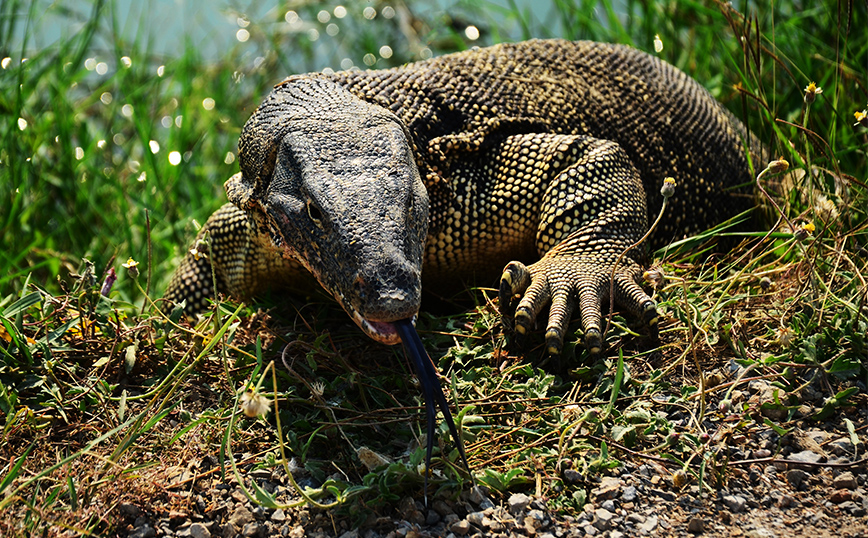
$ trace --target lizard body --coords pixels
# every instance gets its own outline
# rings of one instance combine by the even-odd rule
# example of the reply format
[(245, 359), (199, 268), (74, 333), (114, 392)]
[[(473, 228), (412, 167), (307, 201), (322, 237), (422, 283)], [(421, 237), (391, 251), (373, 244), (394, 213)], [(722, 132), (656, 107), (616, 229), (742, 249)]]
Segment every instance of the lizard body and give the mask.
[[(371, 337), (388, 344), (399, 340), (390, 322), (416, 314), (422, 285), (454, 288), (469, 280), (490, 284), (501, 273), (501, 310), (515, 314), (518, 332), (525, 332), (549, 304), (548, 350), (559, 353), (572, 310), (579, 308), (589, 348), (600, 348), (601, 302), (609, 297), (609, 274), (618, 255), (647, 231), (647, 213), (658, 211), (663, 197), (657, 192), (664, 177), (676, 177), (680, 190), (654, 237), (663, 240), (699, 231), (751, 206), (743, 186), (751, 182), (742, 125), (693, 79), (657, 58), (626, 46), (555, 40), (533, 40), (452, 54), (387, 70), (293, 76), (278, 84), (245, 125), (239, 144), (240, 172), (225, 184), (230, 201), (204, 227), (214, 241), (210, 258), (185, 257), (165, 296), (198, 311), (212, 294), (211, 263), (216, 267), (218, 291), (244, 297), (267, 287), (294, 282), (308, 269)], [(649, 322), (657, 321), (654, 303), (637, 284), (645, 254), (637, 249), (628, 253), (615, 273), (616, 302)], [(523, 294), (515, 310), (512, 299)]]
[(616, 302), (654, 327), (657, 319), (656, 305), (639, 285), (646, 247), (624, 252), (648, 231), (648, 211), (656, 213), (663, 201), (657, 187), (670, 175), (680, 183), (679, 191), (657, 235), (657, 242), (708, 228), (752, 205), (744, 187), (752, 182), (746, 150), (751, 135), (694, 80), (659, 59), (628, 47), (595, 43), (536, 40), (462, 52), (387, 70), (293, 76), (278, 84), (246, 123), (239, 141), (240, 172), (226, 182), (228, 203), (208, 219), (198, 239), (211, 241), (205, 257), (196, 245), (179, 266), (164, 297), (199, 312), (216, 291), (244, 298), (267, 287), (296, 286), (310, 272), (369, 336), (388, 345), (403, 341), (422, 385), (428, 420), (426, 465), (431, 463), (436, 409), (440, 407), (466, 467), (465, 454), (434, 368), (411, 324), (420, 304), (422, 284), (440, 289), (461, 286), (467, 280), (490, 283), (500, 274), (499, 308), (507, 316), (514, 316), (516, 332), (525, 334), (548, 305), (547, 349), (558, 355), (573, 310), (580, 311), (586, 346), (594, 353), (602, 349), (602, 305), (613, 288)]

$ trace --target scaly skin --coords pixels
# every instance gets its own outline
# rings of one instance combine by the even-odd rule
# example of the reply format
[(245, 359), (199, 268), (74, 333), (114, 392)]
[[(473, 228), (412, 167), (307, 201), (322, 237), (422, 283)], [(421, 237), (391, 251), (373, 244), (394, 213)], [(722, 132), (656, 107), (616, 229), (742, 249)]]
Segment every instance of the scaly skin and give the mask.
[[(652, 241), (658, 244), (711, 226), (752, 205), (750, 195), (738, 187), (751, 183), (742, 126), (694, 80), (650, 55), (623, 46), (553, 40), (508, 44), (450, 55), (389, 70), (294, 76), (278, 84), (246, 124), (239, 143), (240, 172), (226, 184), (230, 201), (203, 228), (216, 239), (209, 259), (185, 258), (165, 296), (198, 311), (213, 294), (210, 263), (218, 274), (217, 290), (244, 298), (267, 286), (293, 285), (307, 268), (370, 336), (389, 345), (399, 340), (392, 322), (413, 316), (418, 310), (421, 286), (455, 288), (468, 281), (491, 284), (500, 276), (501, 310), (515, 315), (517, 331), (525, 333), (548, 306), (547, 345), (552, 354), (561, 351), (567, 323), (576, 309), (581, 317), (587, 346), (594, 352), (601, 347), (602, 303), (608, 303), (609, 275), (619, 253), (647, 231), (647, 214), (660, 208), (659, 187), (664, 177), (674, 176), (680, 188)], [(645, 252), (631, 250), (616, 270), (615, 301), (652, 324), (657, 320), (654, 303), (638, 284)]]

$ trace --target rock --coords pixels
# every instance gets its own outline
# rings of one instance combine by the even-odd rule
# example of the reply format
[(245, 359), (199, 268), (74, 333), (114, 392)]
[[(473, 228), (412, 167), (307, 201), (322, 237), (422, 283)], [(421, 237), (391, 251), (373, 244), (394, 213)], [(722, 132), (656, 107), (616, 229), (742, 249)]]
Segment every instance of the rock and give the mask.
[(253, 521), (244, 525), (241, 532), (242, 536), (249, 537), (256, 536), (259, 532), (260, 528), (260, 524), (254, 521)]
[(474, 486), (470, 492), (469, 501), (479, 506), (484, 509), (488, 506), (481, 506), (486, 500), (488, 505), (489, 504), (493, 505), (487, 495), (487, 490), (480, 486)]
[(828, 446), (832, 453), (838, 456), (844, 456), (849, 455), (853, 453), (853, 445), (849, 439), (850, 438), (842, 437), (831, 442)]
[(271, 515), (270, 519), (273, 521), (278, 522), (282, 522), (286, 520), (286, 515), (284, 510), (282, 509), (276, 509)]
[(664, 490), (658, 489), (650, 489), (649, 491), (661, 499), (665, 501), (676, 501), (676, 494)]
[(776, 535), (770, 530), (763, 527), (759, 527), (746, 531), (745, 536), (747, 538), (776, 538)]
[(616, 497), (617, 493), (621, 486), (621, 482), (619, 478), (615, 477), (603, 477), (600, 486), (592, 490), (591, 494), (600, 500), (611, 499)]
[(190, 536), (193, 538), (211, 538), (211, 534), (207, 527), (200, 523), (193, 523), (189, 529)]
[(565, 469), (562, 474), (565, 484), (570, 485), (576, 485), (582, 483), (582, 475), (578, 472), (573, 469)]
[(840, 474), (834, 478), (833, 483), (833, 487), (836, 489), (840, 489), (853, 490), (857, 488), (858, 484), (852, 472), (848, 471)]
[(806, 472), (800, 469), (792, 469), (786, 472), (786, 476), (787, 482), (793, 487), (797, 489), (808, 479), (810, 475)]
[(474, 512), (467, 514), (466, 519), (469, 523), (478, 527), (482, 527), (482, 521), (486, 516), (481, 512)]
[(358, 538), (359, 534), (357, 529), (352, 529), (354, 530), (347, 531), (340, 535), (340, 538)]
[(134, 529), (128, 536), (128, 538), (152, 538), (156, 536), (156, 532), (154, 528), (146, 523)]
[(451, 532), (457, 535), (462, 536), (466, 535), (470, 530), (471, 526), (470, 522), (466, 520), (460, 520), (452, 524), (449, 528)]
[(490, 532), (495, 534), (502, 533), (506, 528), (504, 524), (500, 520), (486, 517), (483, 520), (483, 524)]
[(640, 524), (645, 522), (646, 521), (646, 517), (641, 514), (637, 513), (632, 513), (628, 515), (627, 514), (626, 520), (635, 524)]
[(608, 530), (611, 524), (611, 520), (615, 518), (615, 514), (603, 508), (599, 508), (594, 511), (594, 526), (598, 529), (602, 531)]
[(656, 530), (658, 526), (658, 517), (654, 515), (651, 515), (642, 523), (638, 526), (639, 530), (647, 534), (652, 532)]
[(781, 508), (787, 508), (792, 507), (796, 505), (796, 500), (792, 496), (784, 494), (780, 498), (776, 504)]
[(742, 512), (745, 508), (746, 504), (746, 498), (736, 495), (725, 495), (723, 499), (724, 504), (728, 507), (730, 511), (734, 513), (738, 513)]
[(688, 522), (687, 528), (689, 532), (696, 534), (704, 533), (704, 520), (700, 517), (692, 517)]
[(141, 511), (139, 507), (133, 504), (127, 503), (121, 503), (117, 506), (121, 513), (127, 516), (135, 517), (139, 515)]
[(253, 514), (243, 505), (239, 505), (229, 518), (228, 521), (233, 524), (236, 528), (241, 529), (248, 523), (252, 522), (254, 518)]
[(453, 509), (445, 502), (442, 500), (435, 500), (432, 505), (432, 507), (440, 516), (445, 518), (448, 515), (454, 513)]
[(852, 495), (850, 491), (846, 489), (839, 489), (834, 491), (830, 496), (829, 500), (834, 503), (837, 504), (852, 500)]
[(637, 491), (635, 487), (631, 485), (624, 488), (621, 497), (622, 502), (626, 503), (635, 501), (637, 497)]
[(518, 514), (527, 508), (531, 501), (531, 498), (524, 494), (520, 493), (516, 493), (511, 495), (508, 500), (508, 512), (514, 516), (518, 516)]
[[(791, 468), (798, 469), (802, 469), (808, 471), (812, 471), (816, 466), (808, 464), (815, 464), (819, 463), (824, 459), (822, 455), (816, 453), (809, 450), (804, 450), (800, 452), (792, 454), (788, 457), (788, 464)], [(806, 465), (799, 465), (803, 463)]]
[(865, 507), (861, 506), (856, 503), (852, 501), (845, 501), (838, 506), (841, 511), (847, 512), (856, 517), (863, 517), (866, 513)]
[(425, 519), (425, 524), (431, 526), (435, 525), (441, 520), (441, 516), (437, 511), (432, 509), (433, 510), (428, 510)]

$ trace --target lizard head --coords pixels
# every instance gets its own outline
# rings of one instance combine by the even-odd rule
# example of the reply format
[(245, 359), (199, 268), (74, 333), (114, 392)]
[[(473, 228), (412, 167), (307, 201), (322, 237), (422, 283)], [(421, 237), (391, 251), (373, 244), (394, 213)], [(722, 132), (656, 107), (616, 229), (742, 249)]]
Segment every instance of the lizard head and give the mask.
[(230, 201), (250, 214), (257, 225), (286, 255), (302, 263), (369, 336), (383, 343), (394, 344), (400, 340), (393, 321), (414, 317), (420, 306), (422, 258), (427, 233), (428, 197), (415, 163), (408, 132), (400, 120), (387, 109), (362, 101), (330, 80), (295, 76), (278, 85), (245, 125), (239, 141), (240, 172), (225, 184)]

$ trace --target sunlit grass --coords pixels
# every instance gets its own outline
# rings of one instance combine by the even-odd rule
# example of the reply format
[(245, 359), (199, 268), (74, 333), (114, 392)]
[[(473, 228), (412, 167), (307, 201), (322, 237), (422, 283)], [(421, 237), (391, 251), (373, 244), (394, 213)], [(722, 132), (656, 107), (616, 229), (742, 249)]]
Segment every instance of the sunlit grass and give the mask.
[[(793, 228), (814, 227), (800, 242), (784, 227), (765, 235), (782, 214), (764, 199), (768, 217), (739, 249), (711, 257), (701, 245), (718, 232), (698, 236), (681, 248), (656, 251), (663, 276), (657, 294), (663, 319), (660, 344), (629, 334), (640, 330), (616, 315), (606, 358), (593, 362), (573, 340), (564, 349), (571, 376), (553, 376), (543, 358), (541, 333), (524, 350), (508, 345), (486, 290), (470, 291), (478, 307), (441, 317), (423, 315), (419, 327), (427, 347), (458, 397), (469, 457), (478, 480), (497, 492), (522, 490), (544, 495), (553, 509), (579, 511), (594, 477), (645, 450), (713, 487), (725, 484), (734, 465), (726, 449), (732, 438), (770, 429), (781, 435), (812, 417), (839, 420), (835, 430), (860, 440), (847, 407), (864, 401), (866, 377), (866, 128), (856, 125), (856, 113), (868, 107), (868, 43), (861, 34), (868, 23), (863, 4), (854, 4), (851, 19), (837, 18), (837, 4), (776, 4), (746, 18), (716, 3), (627, 1), (618, 13), (608, 1), (555, 2), (549, 11), (459, 1), (444, 12), (422, 4), (311, 5), (253, 15), (228, 10), (230, 46), (215, 53), (210, 41), (181, 40), (174, 54), (156, 53), (146, 14), (123, 14), (111, 1), (59, 12), (71, 22), (63, 41), (33, 49), (42, 10), (62, 10), (56, 4), (4, 2), (0, 11), (0, 320), (0, 409), (5, 417), (0, 452), (3, 535), (22, 536), (64, 526), (101, 532), (127, 524), (115, 503), (149, 501), (170, 507), (185, 466), (210, 459), (228, 468), (231, 453), (243, 471), (282, 464), (275, 419), (240, 419), (235, 398), (275, 360), (278, 387), (265, 380), (262, 391), (278, 401), (284, 448), (328, 494), (358, 496), (350, 511), (356, 519), (361, 506), (382, 510), (421, 488), (417, 390), (399, 352), (367, 341), (332, 303), (318, 296), (288, 299), (267, 314), (228, 305), (193, 327), (159, 314), (145, 295), (157, 299), (199, 223), (226, 201), (221, 182), (237, 171), (237, 136), (260, 99), (286, 74), (325, 69), (386, 67), (476, 45), (540, 36), (625, 42), (651, 52), (659, 39), (660, 56), (690, 73), (745, 121), (775, 156), (787, 158), (795, 175), (763, 177), (762, 184)], [(781, 399), (758, 407), (737, 395), (756, 377), (775, 383)], [(438, 460), (434, 481), (448, 496), (468, 484), (460, 471)], [(360, 465), (356, 451), (365, 446), (396, 461), (375, 473)], [(799, 407), (805, 386), (817, 393), (806, 419)], [(808, 104), (804, 90), (812, 81), (824, 91)], [(118, 276), (106, 297), (100, 293), (112, 269)], [(139, 264), (135, 279), (128, 271), (130, 257)]]

